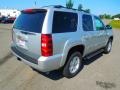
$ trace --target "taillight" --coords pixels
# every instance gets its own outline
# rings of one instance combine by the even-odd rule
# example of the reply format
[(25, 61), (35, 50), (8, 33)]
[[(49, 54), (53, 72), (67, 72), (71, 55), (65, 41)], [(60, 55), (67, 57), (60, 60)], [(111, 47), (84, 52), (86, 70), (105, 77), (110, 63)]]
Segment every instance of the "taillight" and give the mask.
[(50, 34), (42, 34), (41, 37), (41, 52), (42, 56), (49, 57), (47, 56), (52, 56), (53, 54), (53, 48), (52, 35)]

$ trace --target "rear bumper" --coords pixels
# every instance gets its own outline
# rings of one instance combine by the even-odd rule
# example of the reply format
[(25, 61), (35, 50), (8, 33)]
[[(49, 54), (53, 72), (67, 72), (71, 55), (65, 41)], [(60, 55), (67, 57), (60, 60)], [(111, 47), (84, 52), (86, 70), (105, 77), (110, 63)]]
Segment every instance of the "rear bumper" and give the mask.
[(42, 72), (45, 72), (55, 70), (60, 68), (60, 66), (62, 55), (56, 55), (49, 57), (43, 57), (43, 56), (36, 58), (38, 57), (34, 58), (36, 57), (33, 58), (32, 56), (29, 56), (25, 54), (20, 52), (15, 46), (11, 46), (11, 50), (14, 55), (19, 58), (26, 64)]

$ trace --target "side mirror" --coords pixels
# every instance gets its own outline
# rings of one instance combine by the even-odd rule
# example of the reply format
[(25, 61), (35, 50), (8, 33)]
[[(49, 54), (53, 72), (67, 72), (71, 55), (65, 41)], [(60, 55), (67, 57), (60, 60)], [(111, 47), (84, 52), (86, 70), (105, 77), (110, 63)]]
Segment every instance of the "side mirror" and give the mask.
[(110, 25), (106, 25), (105, 28), (108, 29), (112, 29), (112, 26)]

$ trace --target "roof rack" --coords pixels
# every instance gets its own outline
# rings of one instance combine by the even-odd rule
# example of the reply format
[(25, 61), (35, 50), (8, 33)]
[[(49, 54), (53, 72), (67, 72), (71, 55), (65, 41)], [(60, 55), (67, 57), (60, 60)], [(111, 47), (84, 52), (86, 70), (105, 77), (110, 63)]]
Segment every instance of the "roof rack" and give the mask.
[[(69, 8), (65, 7), (61, 5), (51, 5), (47, 6), (43, 6), (45, 7), (49, 7), (58, 8), (62, 8), (69, 9)], [(72, 8), (70, 8), (72, 10), (78, 11), (78, 9)], [(80, 10), (83, 12), (88, 13), (84, 10)]]
[(67, 8), (61, 5), (55, 5), (52, 7), (57, 8)]
[(48, 7), (59, 8), (67, 8), (61, 5), (50, 5), (48, 6), (42, 6), (44, 7)]
[(61, 5), (55, 5), (52, 7), (57, 8), (64, 8), (74, 10), (78, 11), (77, 10), (77, 9), (72, 8), (68, 8)]

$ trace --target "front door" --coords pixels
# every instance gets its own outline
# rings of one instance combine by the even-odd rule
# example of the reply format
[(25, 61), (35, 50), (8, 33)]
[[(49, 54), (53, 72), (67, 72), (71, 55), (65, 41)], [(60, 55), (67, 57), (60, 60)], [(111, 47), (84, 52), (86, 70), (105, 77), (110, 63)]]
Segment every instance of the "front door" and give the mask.
[(98, 49), (103, 47), (104, 46), (105, 46), (107, 38), (106, 33), (105, 27), (103, 23), (98, 17), (94, 16), (94, 24), (96, 35), (97, 42), (95, 43), (98, 43), (97, 49), (98, 47)]

